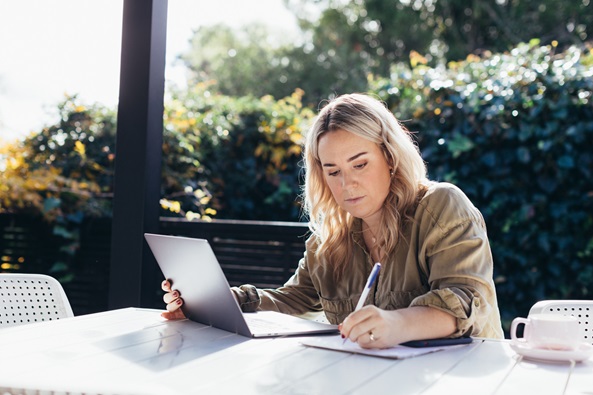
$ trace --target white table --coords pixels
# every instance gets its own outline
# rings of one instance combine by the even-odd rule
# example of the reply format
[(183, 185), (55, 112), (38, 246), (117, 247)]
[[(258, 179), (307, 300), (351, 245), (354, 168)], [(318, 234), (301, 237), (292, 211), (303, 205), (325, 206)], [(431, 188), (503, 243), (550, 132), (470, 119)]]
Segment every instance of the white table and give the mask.
[(129, 308), (54, 321), (9, 328), (0, 330), (0, 394), (163, 394), (395, 394), (593, 394), (593, 359), (578, 364), (533, 362), (519, 358), (506, 341), (477, 340), (469, 345), (403, 360), (393, 360), (306, 347), (299, 343), (300, 338), (250, 339), (189, 321), (165, 322), (157, 310)]

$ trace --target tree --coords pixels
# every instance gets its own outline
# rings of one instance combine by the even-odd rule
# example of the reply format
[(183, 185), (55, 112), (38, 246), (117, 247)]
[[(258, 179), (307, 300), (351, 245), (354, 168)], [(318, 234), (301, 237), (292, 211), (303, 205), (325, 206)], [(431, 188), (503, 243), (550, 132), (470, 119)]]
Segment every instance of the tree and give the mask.
[(269, 94), (276, 98), (288, 96), (297, 89), (304, 90), (303, 103), (315, 107), (323, 100), (338, 94), (368, 90), (368, 76), (388, 77), (394, 64), (408, 61), (411, 52), (419, 55), (412, 57), (412, 61), (435, 65), (441, 62), (463, 59), (472, 54), (507, 51), (519, 44), (537, 37), (542, 45), (553, 43), (559, 51), (575, 43), (582, 45), (591, 38), (593, 22), (593, 5), (587, 0), (560, 2), (552, 0), (362, 0), (351, 2), (339, 0), (285, 0), (286, 5), (298, 16), (302, 34), (297, 42), (289, 42), (261, 25), (250, 25), (237, 30), (221, 25), (200, 28), (194, 34), (190, 51), (181, 57), (192, 73), (191, 82), (215, 81), (212, 89), (226, 95), (260, 97)]
[(199, 83), (208, 83), (221, 94), (236, 96), (249, 96), (260, 97), (271, 94), (278, 98), (290, 95), (296, 87), (288, 83), (289, 71), (285, 69), (287, 60), (283, 55), (292, 49), (281, 42), (274, 42), (271, 33), (264, 25), (258, 24), (248, 25), (238, 30), (234, 30), (230, 27), (220, 24), (212, 26), (207, 26), (197, 29), (191, 39), (191, 49), (180, 57), (191, 72), (189, 79), (191, 85)]
[[(362, 47), (360, 61), (365, 62), (375, 74), (387, 76), (390, 63), (405, 60), (411, 51), (429, 55), (434, 59), (458, 60), (480, 51), (504, 52), (523, 42), (538, 38), (543, 45), (557, 41), (559, 49), (591, 40), (593, 21), (593, 5), (587, 0), (563, 2), (551, 0), (439, 0), (363, 0), (352, 2), (333, 0), (316, 0), (316, 4), (323, 10), (321, 20), (327, 15), (339, 13), (343, 15), (348, 24), (330, 26), (334, 35), (348, 37), (352, 30), (358, 30), (364, 39), (358, 42)], [(314, 34), (323, 36), (326, 26), (312, 22), (319, 17), (304, 14), (305, 0), (285, 0), (290, 8), (298, 15), (302, 15), (302, 26), (314, 29)]]
[[(348, 37), (333, 34), (332, 29), (338, 29), (345, 21), (341, 14), (324, 14), (321, 24), (328, 27), (315, 35), (311, 43), (276, 43), (270, 40), (274, 35), (263, 25), (248, 25), (238, 30), (222, 25), (201, 28), (195, 31), (189, 51), (179, 57), (190, 70), (190, 85), (198, 83), (210, 83), (211, 89), (225, 95), (262, 97), (268, 95), (278, 98), (289, 96), (297, 89), (304, 91), (303, 103), (314, 107), (322, 100), (334, 95), (354, 91), (362, 91), (366, 89), (368, 68), (358, 60), (362, 46), (358, 44), (357, 30), (353, 30)], [(361, 67), (352, 67), (353, 63)]]

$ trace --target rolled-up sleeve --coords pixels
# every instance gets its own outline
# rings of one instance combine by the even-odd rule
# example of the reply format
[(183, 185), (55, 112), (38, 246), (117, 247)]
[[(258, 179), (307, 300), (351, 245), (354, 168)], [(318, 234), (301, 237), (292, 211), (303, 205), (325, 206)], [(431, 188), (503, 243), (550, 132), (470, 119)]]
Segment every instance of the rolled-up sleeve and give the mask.
[(456, 330), (450, 337), (454, 337), (476, 335), (482, 332), (483, 328), (487, 323), (488, 314), (484, 314), (484, 309), (481, 309), (481, 297), (477, 296), (469, 298), (470, 302), (467, 304), (467, 297), (462, 296), (452, 288), (446, 288), (431, 291), (428, 293), (417, 298), (412, 302), (411, 306), (421, 306), (432, 307), (447, 312), (456, 318)]
[[(434, 211), (426, 210), (423, 220), (426, 225), (421, 229), (423, 242), (420, 246), (419, 267), (426, 274), (430, 290), (425, 294), (417, 297), (412, 301), (411, 306), (428, 306), (444, 311), (455, 317), (458, 328), (452, 337), (458, 336), (481, 335), (485, 333), (500, 337), (500, 322), (491, 322), (493, 316), (498, 317), (498, 310), (494, 284), (492, 280), (493, 262), (484, 221), (478, 210), (462, 197), (453, 195), (445, 196), (443, 204)], [(492, 313), (496, 308), (496, 314)]]

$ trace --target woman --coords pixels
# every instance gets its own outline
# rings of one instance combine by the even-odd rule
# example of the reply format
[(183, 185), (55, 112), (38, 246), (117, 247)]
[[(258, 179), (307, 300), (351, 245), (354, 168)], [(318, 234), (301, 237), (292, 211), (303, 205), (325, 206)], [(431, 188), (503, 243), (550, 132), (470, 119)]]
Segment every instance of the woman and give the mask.
[[(323, 311), (330, 322), (339, 325), (342, 336), (366, 348), (386, 348), (411, 340), (447, 337), (469, 336), (499, 338), (503, 337), (492, 274), (493, 264), (485, 224), (481, 215), (461, 190), (451, 184), (431, 182), (427, 179), (425, 164), (410, 134), (381, 102), (367, 95), (352, 94), (337, 97), (322, 109), (307, 135), (305, 143), (305, 163), (304, 208), (309, 217), (312, 234), (306, 243), (306, 251), (294, 274), (283, 287), (276, 289), (260, 289), (247, 285), (232, 289), (243, 311), (274, 310), (290, 314), (301, 314), (312, 311)], [(171, 319), (184, 317), (179, 308), (183, 301), (166, 280), (163, 284), (168, 311), (162, 316)], [(381, 262), (382, 268), (364, 307), (354, 311), (374, 262)]]

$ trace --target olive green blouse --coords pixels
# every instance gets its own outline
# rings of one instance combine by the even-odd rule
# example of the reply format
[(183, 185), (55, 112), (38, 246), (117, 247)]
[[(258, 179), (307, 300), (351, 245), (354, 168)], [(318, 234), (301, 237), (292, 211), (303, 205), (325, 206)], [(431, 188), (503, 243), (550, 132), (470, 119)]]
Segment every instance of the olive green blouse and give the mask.
[[(412, 221), (404, 229), (404, 238), (389, 257), (382, 264), (380, 275), (366, 301), (380, 308), (390, 310), (414, 306), (429, 306), (446, 312), (456, 317), (457, 331), (450, 336), (469, 336), (495, 338), (503, 338), (503, 334), (493, 278), (493, 262), (483, 216), (458, 187), (447, 183), (432, 183), (419, 203)], [(279, 289), (259, 289), (247, 284), (232, 289), (243, 311), (272, 310), (295, 315), (316, 311), (323, 311), (329, 322), (335, 324), (342, 322), (354, 309), (374, 263), (364, 244), (361, 231), (362, 221), (357, 219), (351, 232), (356, 248), (346, 267), (346, 274), (336, 282), (332, 268), (315, 257), (316, 237), (312, 237), (307, 240), (305, 253), (292, 277)]]

